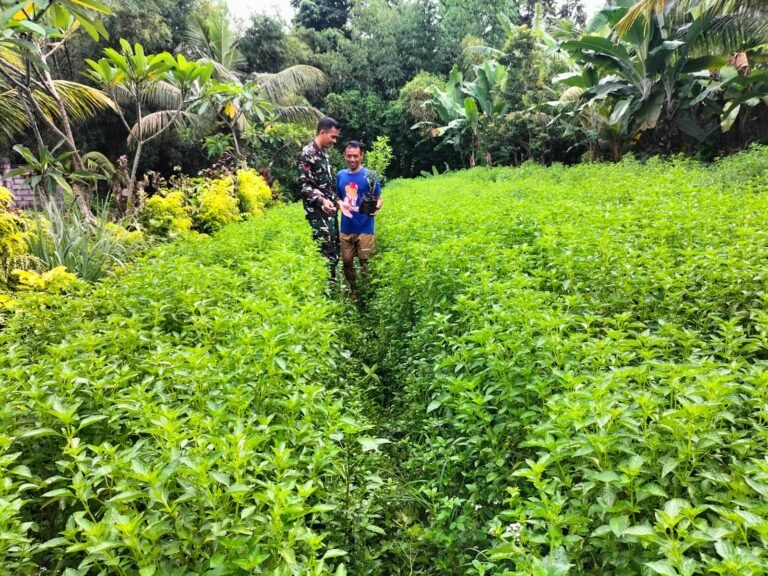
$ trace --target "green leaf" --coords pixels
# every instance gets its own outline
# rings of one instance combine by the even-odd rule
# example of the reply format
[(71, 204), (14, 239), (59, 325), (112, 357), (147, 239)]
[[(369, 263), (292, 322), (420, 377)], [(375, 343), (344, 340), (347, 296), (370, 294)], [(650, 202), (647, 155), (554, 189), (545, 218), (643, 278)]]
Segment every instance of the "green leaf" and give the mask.
[(629, 526), (629, 520), (628, 516), (623, 515), (621, 516), (612, 517), (609, 521), (609, 525), (612, 531), (617, 537), (621, 537), (624, 532)]
[(763, 483), (749, 477), (745, 477), (745, 482), (756, 492), (761, 495), (765, 498), (768, 498), (768, 484)]
[(371, 532), (382, 535), (386, 535), (386, 531), (382, 528), (373, 524), (366, 524), (365, 529)]
[(593, 475), (592, 478), (595, 480), (606, 483), (618, 482), (620, 479), (619, 475), (615, 472), (610, 470), (608, 471), (604, 471)]
[(79, 431), (97, 422), (102, 421), (108, 418), (106, 415), (92, 415), (87, 417), (80, 421), (78, 427), (78, 431)]
[(18, 435), (18, 439), (25, 439), (42, 437), (51, 436), (58, 436), (61, 434), (50, 428), (37, 428), (35, 429), (26, 431)]
[(721, 119), (720, 123), (722, 132), (728, 132), (732, 127), (737, 118), (740, 111), (740, 105), (729, 107), (726, 105), (726, 109), (727, 111)]
[(129, 491), (124, 491), (117, 494), (108, 500), (106, 502), (113, 503), (117, 503), (130, 502), (142, 498), (145, 494), (144, 492), (136, 490), (127, 490)]
[(331, 549), (326, 551), (323, 556), (323, 560), (344, 556), (348, 554), (346, 551), (339, 549)]
[(229, 487), (230, 484), (230, 480), (229, 476), (225, 473), (218, 471), (210, 471), (209, 474), (211, 477), (219, 483)]
[(658, 561), (656, 562), (651, 562), (645, 563), (645, 565), (658, 574), (665, 576), (678, 576), (678, 573), (675, 569), (669, 562), (663, 561)]
[(365, 437), (361, 438), (358, 438), (358, 441), (362, 447), (363, 452), (378, 451), (380, 446), (386, 444), (391, 443), (391, 441), (384, 438), (380, 438)]
[(287, 564), (292, 565), (296, 565), (296, 560), (294, 548), (284, 547), (279, 550), (280, 556), (284, 559)]
[(428, 406), (426, 412), (430, 413), (436, 410), (442, 406), (442, 402), (438, 400), (433, 400)]
[(622, 534), (622, 536), (628, 536), (639, 537), (641, 538), (654, 536), (655, 534), (654, 530), (650, 526), (646, 525), (636, 525), (625, 529)]

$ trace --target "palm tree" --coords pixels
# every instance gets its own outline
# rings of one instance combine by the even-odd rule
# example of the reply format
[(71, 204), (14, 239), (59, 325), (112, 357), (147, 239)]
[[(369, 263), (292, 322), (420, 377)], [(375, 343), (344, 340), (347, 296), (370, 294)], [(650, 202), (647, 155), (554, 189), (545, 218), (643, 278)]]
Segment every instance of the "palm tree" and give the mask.
[(222, 81), (233, 81), (237, 79), (239, 70), (247, 61), (239, 49), (240, 38), (231, 25), (231, 19), (225, 6), (215, 11), (207, 17), (199, 14), (193, 14), (188, 21), (185, 37), (186, 42), (185, 47), (192, 57), (203, 63), (209, 63), (213, 65), (217, 78)]
[[(132, 105), (136, 112), (136, 123), (130, 127), (122, 106), (117, 106), (116, 111), (129, 134), (129, 143), (135, 147), (132, 165), (125, 192), (125, 203), (130, 208), (136, 184), (140, 159), (144, 145), (161, 135), (188, 115), (184, 108), (188, 104), (187, 97), (193, 89), (208, 82), (213, 71), (212, 65), (188, 61), (180, 53), (175, 59), (167, 52), (156, 54), (145, 54), (142, 46), (138, 42), (133, 46), (124, 39), (120, 39), (121, 48), (119, 52), (110, 48), (104, 50), (105, 57), (98, 61), (86, 60), (90, 68), (87, 74), (117, 102)], [(158, 106), (161, 110), (148, 114), (145, 108), (146, 104)]]
[[(39, 149), (46, 148), (41, 129), (38, 122), (70, 151), (73, 166), (76, 172), (85, 172), (85, 164), (74, 138), (71, 121), (88, 118), (98, 111), (114, 107), (113, 102), (99, 90), (76, 83), (57, 80), (52, 77), (48, 63), (49, 59), (64, 47), (80, 28), (85, 29), (95, 40), (107, 34), (98, 16), (111, 12), (97, 0), (54, 0), (44, 3), (24, 5), (1, 0), (0, 29), (3, 33), (0, 42), (0, 132), (3, 138), (10, 139), (21, 131), (31, 128)], [(89, 220), (93, 218), (86, 195), (77, 184), (73, 184), (74, 197), (83, 216)]]
[(748, 39), (756, 45), (768, 42), (768, 0), (640, 0), (629, 9), (615, 27), (619, 36), (623, 37), (631, 30), (638, 20), (642, 18), (648, 23), (653, 16), (684, 21), (690, 13), (708, 12), (712, 17), (709, 27), (709, 36), (716, 42), (732, 44), (734, 48), (739, 48), (738, 43)]
[[(239, 49), (240, 38), (231, 25), (231, 18), (225, 6), (206, 17), (199, 15), (193, 15), (188, 22), (184, 51), (201, 62), (211, 64), (214, 68), (214, 76), (222, 83), (230, 82), (242, 84), (244, 79), (239, 70), (246, 61)], [(317, 68), (307, 65), (296, 65), (275, 73), (254, 73), (247, 78), (268, 102), (274, 106), (276, 115), (288, 120), (299, 120), (316, 117), (321, 113), (309, 105), (299, 96), (308, 89), (324, 85), (326, 81), (326, 75)]]

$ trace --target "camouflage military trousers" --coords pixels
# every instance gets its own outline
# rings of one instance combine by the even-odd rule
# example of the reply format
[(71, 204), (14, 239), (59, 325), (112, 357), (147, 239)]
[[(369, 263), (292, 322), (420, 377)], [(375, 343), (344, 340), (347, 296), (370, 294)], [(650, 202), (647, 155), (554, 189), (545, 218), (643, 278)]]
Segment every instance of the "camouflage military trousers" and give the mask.
[(330, 268), (331, 280), (335, 282), (337, 265), (339, 260), (340, 252), (339, 229), (336, 215), (323, 215), (322, 217), (310, 219), (309, 223), (312, 230), (312, 238), (317, 243), (321, 253), (328, 261)]

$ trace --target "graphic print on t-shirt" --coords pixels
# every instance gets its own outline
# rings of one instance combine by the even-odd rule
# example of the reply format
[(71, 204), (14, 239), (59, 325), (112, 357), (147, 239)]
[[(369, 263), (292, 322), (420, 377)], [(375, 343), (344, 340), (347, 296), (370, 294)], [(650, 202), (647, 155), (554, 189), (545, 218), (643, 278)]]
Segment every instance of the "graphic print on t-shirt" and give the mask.
[[(370, 185), (367, 178), (368, 170), (364, 168), (351, 174), (348, 170), (340, 170), (337, 176), (337, 195), (341, 203), (341, 232), (352, 234), (374, 234), (374, 218), (370, 215), (359, 212), (359, 206), (361, 202), (370, 192)], [(377, 181), (373, 196), (378, 197), (381, 192)]]

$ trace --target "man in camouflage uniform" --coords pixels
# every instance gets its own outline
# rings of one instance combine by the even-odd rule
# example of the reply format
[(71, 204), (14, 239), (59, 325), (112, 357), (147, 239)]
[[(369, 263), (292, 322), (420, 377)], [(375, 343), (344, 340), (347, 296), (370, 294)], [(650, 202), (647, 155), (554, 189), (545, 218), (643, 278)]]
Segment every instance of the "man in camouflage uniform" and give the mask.
[(302, 199), (306, 217), (312, 229), (312, 236), (329, 265), (331, 284), (336, 284), (336, 271), (340, 253), (339, 232), (337, 217), (337, 203), (335, 187), (335, 181), (327, 151), (335, 145), (339, 134), (338, 122), (331, 117), (324, 117), (318, 122), (315, 139), (303, 149), (298, 160), (300, 195)]

